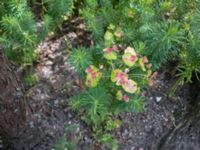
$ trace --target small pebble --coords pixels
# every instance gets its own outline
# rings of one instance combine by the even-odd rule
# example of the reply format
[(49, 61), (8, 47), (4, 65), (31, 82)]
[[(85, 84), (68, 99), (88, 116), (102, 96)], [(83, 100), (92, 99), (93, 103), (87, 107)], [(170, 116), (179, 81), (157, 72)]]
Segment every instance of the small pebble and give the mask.
[(131, 150), (135, 150), (135, 147), (131, 147)]
[(79, 133), (80, 132), (80, 128), (79, 127), (76, 129), (76, 133)]
[(156, 102), (160, 102), (162, 98), (163, 97), (156, 97)]
[(56, 105), (58, 105), (59, 101), (60, 100), (55, 100), (54, 103)]
[(34, 128), (34, 123), (31, 121), (29, 124), (30, 128)]
[(45, 65), (49, 66), (53, 65), (53, 62), (49, 60), (45, 62)]

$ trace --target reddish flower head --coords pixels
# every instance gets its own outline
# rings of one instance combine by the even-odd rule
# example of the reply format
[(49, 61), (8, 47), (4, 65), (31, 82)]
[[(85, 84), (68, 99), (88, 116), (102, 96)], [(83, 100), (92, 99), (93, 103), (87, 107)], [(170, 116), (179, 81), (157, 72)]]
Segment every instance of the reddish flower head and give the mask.
[(114, 46), (110, 48), (106, 48), (102, 51), (104, 51), (104, 57), (109, 60), (113, 60), (117, 59), (117, 55), (116, 50), (117, 52), (117, 47), (115, 44)]
[(131, 67), (135, 64), (138, 59), (137, 55), (134, 49), (130, 47), (127, 47), (125, 50), (123, 55), (122, 58), (124, 62), (127, 66)]
[(129, 98), (128, 95), (125, 94), (123, 97), (123, 99), (125, 102), (129, 102)]
[(115, 70), (114, 69), (111, 75), (111, 79), (114, 83), (115, 81), (117, 85), (121, 85), (126, 83), (128, 80), (128, 75), (122, 71), (118, 69)]
[(93, 65), (89, 66), (86, 70), (87, 75), (86, 78), (86, 85), (90, 87), (94, 87), (97, 86), (98, 83), (102, 75), (102, 73), (98, 70), (99, 69), (94, 66)]

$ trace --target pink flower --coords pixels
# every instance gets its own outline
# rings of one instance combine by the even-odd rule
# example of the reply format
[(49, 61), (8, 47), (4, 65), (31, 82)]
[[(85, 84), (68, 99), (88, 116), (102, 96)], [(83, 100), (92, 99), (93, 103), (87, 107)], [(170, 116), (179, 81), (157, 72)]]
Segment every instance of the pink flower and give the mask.
[(97, 72), (92, 72), (91, 75), (93, 79), (97, 77)]
[(117, 85), (120, 85), (125, 84), (128, 80), (128, 75), (122, 71), (118, 69), (116, 70), (114, 70), (111, 75), (111, 79), (114, 83), (115, 81)]
[(130, 79), (128, 81), (123, 84), (122, 85), (123, 88), (126, 92), (131, 93), (135, 93), (137, 90), (137, 83), (134, 81)]
[(116, 54), (117, 50), (117, 46), (115, 45), (110, 48), (106, 48), (102, 51), (104, 51), (104, 57), (109, 60), (113, 60), (117, 59), (117, 52)]
[(145, 57), (144, 55), (143, 59), (143, 63), (148, 63), (149, 61), (146, 55)]
[(121, 86), (122, 86), (122, 87), (126, 92), (131, 93), (135, 93), (137, 89), (137, 83), (134, 81), (130, 79), (128, 79), (128, 77), (127, 73), (124, 72), (118, 69), (114, 70), (113, 70), (111, 74), (111, 80), (112, 82), (116, 82), (116, 85)]
[(130, 60), (130, 61), (134, 62), (137, 61), (137, 56), (135, 55), (131, 55)]
[(130, 71), (129, 68), (126, 68), (124, 71), (126, 74)]
[(112, 48), (113, 51), (117, 51), (118, 48), (117, 45), (113, 45)]
[(86, 73), (92, 73), (93, 71), (93, 70), (92, 66), (88, 66), (90, 67), (86, 68)]
[(123, 99), (125, 102), (129, 102), (129, 98), (128, 95), (124, 94), (126, 95), (123, 95)]
[(104, 51), (106, 53), (110, 53), (114, 50), (111, 48), (105, 48)]
[(127, 82), (128, 79), (126, 74), (124, 73), (119, 73), (121, 72), (117, 73), (115, 77), (116, 77), (116, 79), (117, 85), (121, 85)]
[(86, 78), (86, 85), (90, 87), (94, 87), (97, 86), (98, 83), (102, 75), (102, 73), (98, 70), (99, 69), (94, 66), (93, 65), (89, 66), (86, 70), (87, 75)]
[(92, 79), (95, 79), (97, 76), (97, 71), (93, 66), (89, 66), (86, 70), (86, 73), (90, 75)]
[(134, 49), (130, 47), (127, 47), (125, 50), (123, 55), (122, 58), (124, 62), (127, 66), (131, 67), (135, 64), (138, 59), (137, 55)]

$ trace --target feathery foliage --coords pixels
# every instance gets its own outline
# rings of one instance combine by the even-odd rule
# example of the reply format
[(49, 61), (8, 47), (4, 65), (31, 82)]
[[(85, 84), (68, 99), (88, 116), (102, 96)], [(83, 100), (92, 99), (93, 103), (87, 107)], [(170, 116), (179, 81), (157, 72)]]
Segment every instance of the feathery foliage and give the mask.
[(173, 86), (171, 95), (172, 94), (174, 94), (178, 86), (187, 83), (191, 83), (193, 82), (192, 79), (195, 78), (199, 80), (200, 82), (200, 76), (199, 78), (200, 70), (200, 29), (199, 31), (200, 25), (200, 1), (196, 1), (198, 2), (197, 5), (196, 9), (195, 9), (190, 21), (188, 22), (187, 37), (186, 35), (187, 40), (184, 44), (183, 50), (181, 52), (179, 56), (180, 58), (180, 62), (177, 69), (180, 72), (176, 75), (179, 77), (175, 85)]
[(91, 65), (93, 61), (92, 60), (92, 56), (88, 49), (81, 47), (78, 48), (73, 50), (71, 54), (70, 53), (68, 61), (70, 65), (74, 67), (76, 72), (79, 73), (80, 76), (84, 76), (85, 69), (90, 65)]
[[(48, 32), (54, 30), (57, 24), (61, 22), (67, 14), (71, 11), (73, 4), (73, 0), (62, 0), (56, 1), (48, 0), (44, 1), (44, 5), (48, 7), (47, 9), (43, 7), (45, 9), (45, 13), (41, 16), (41, 20), (37, 20), (35, 19), (38, 14), (34, 14), (31, 7), (28, 6), (32, 4), (31, 1), (19, 0), (11, 0), (7, 1), (5, 0), (0, 1), (0, 43), (4, 48), (5, 52), (9, 58), (20, 64), (27, 65), (31, 65), (33, 61), (37, 55), (35, 51), (37, 44), (47, 36)], [(32, 3), (36, 3), (35, 1)]]
[(84, 120), (90, 124), (94, 125), (95, 128), (97, 128), (99, 123), (101, 123), (107, 119), (106, 116), (107, 118), (109, 114), (110, 98), (111, 98), (107, 91), (103, 88), (97, 87), (98, 88), (94, 88), (87, 90), (89, 91), (84, 91), (84, 92), (72, 98), (71, 105), (73, 109), (81, 111), (80, 110), (87, 112), (86, 113), (86, 117), (85, 115)]
[[(110, 30), (113, 26), (113, 35), (110, 34), (110, 38), (115, 38), (110, 43), (117, 43), (122, 42), (125, 44), (135, 47), (135, 45), (141, 41), (145, 43), (145, 48), (144, 55), (147, 55), (155, 68), (157, 68), (162, 64), (173, 57), (177, 57), (180, 51), (185, 40), (185, 28), (184, 23), (188, 21), (194, 8), (196, 4), (195, 0), (181, 0), (181, 2), (169, 0), (170, 1), (159, 1), (155, 0), (141, 1), (132, 0), (122, 1), (123, 0), (115, 1), (117, 0), (109, 1), (98, 1), (84, 0), (84, 7), (80, 11), (81, 14), (85, 19), (88, 25), (89, 30), (91, 30), (95, 41), (96, 45), (103, 48), (105, 46), (104, 37), (108, 30)], [(123, 36), (120, 40), (115, 37), (111, 37), (116, 35), (119, 36), (120, 32)]]

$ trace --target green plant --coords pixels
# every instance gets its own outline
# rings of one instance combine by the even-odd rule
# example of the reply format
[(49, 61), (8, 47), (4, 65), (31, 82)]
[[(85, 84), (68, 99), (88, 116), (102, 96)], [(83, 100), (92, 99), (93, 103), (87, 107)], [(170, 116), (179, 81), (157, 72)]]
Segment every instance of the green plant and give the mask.
[[(73, 0), (49, 1), (45, 1), (44, 4), (47, 8), (45, 6), (45, 12), (38, 21), (35, 19), (38, 14), (34, 14), (31, 7), (31, 1), (17, 0), (11, 0), (7, 1), (5, 0), (0, 1), (0, 43), (4, 48), (5, 53), (7, 54), (8, 58), (13, 60), (19, 64), (28, 65), (32, 65), (32, 63), (36, 58), (35, 50), (38, 43), (46, 37), (49, 31), (53, 31), (58, 23), (59, 23), (64, 19), (64, 15), (68, 15), (72, 8), (73, 4)], [(35, 1), (32, 3), (36, 3)]]
[(185, 25), (191, 17), (191, 14), (194, 9), (196, 4), (196, 0), (167, 1), (163, 1), (151, 0), (145, 1), (129, 0), (125, 1), (119, 0), (108, 1), (104, 0), (100, 1), (90, 0), (84, 0), (84, 7), (80, 10), (80, 14), (85, 18), (88, 28), (92, 33), (96, 46), (101, 47), (110, 46), (112, 45), (105, 45), (104, 37), (105, 36), (109, 37), (111, 43), (121, 43), (136, 47), (137, 43), (142, 41), (145, 45), (145, 49), (142, 53), (147, 56), (155, 69), (157, 68), (162, 64), (171, 59), (171, 57), (178, 57), (178, 55), (186, 41), (185, 37), (187, 30)]
[(177, 57), (179, 52), (180, 52), (180, 46), (184, 44), (184, 41), (185, 39), (183, 30), (180, 29), (180, 24), (177, 22), (167, 23), (169, 22), (162, 22), (160, 23), (154, 24), (150, 30), (148, 32), (147, 36), (145, 37), (146, 45), (149, 45), (148, 50), (144, 53), (146, 53), (146, 55), (150, 56), (150, 59), (155, 68), (158, 68), (160, 64), (157, 63), (161, 61), (163, 63), (171, 59), (172, 58)]
[(195, 78), (199, 81), (200, 81), (199, 77), (200, 71), (200, 37), (200, 29), (199, 31), (200, 25), (200, 1), (198, 1), (197, 6), (198, 6), (195, 10), (191, 18), (190, 22), (188, 22), (187, 37), (186, 35), (187, 41), (184, 46), (184, 50), (182, 50), (179, 56), (180, 62), (177, 68), (178, 72), (177, 77), (178, 75), (178, 79), (176, 83), (173, 87), (171, 93), (172, 96), (175, 92), (178, 86), (182, 85), (186, 83), (192, 83), (194, 78)]
[[(111, 131), (120, 125), (122, 122), (115, 118), (115, 116), (125, 111), (141, 111), (143, 108), (143, 103), (142, 98), (140, 95), (148, 81), (148, 78), (151, 74), (150, 65), (146, 56), (143, 57), (140, 53), (136, 53), (134, 49), (130, 47), (125, 48), (114, 45), (111, 47), (109, 47), (102, 50), (103, 54), (102, 63), (98, 64), (97, 62), (93, 61), (98, 67), (97, 67), (92, 64), (88, 66), (85, 70), (85, 84), (87, 87), (83, 92), (71, 98), (70, 105), (74, 110), (78, 110), (84, 114), (81, 118), (89, 125), (91, 126), (94, 133), (94, 137), (100, 142), (102, 142), (106, 145), (111, 147), (117, 149), (117, 145), (115, 140), (111, 136)], [(76, 70), (80, 68), (83, 64), (88, 64), (87, 61), (91, 63), (88, 57), (78, 57), (80, 56), (75, 54), (83, 53), (82, 49), (76, 49), (71, 55), (70, 61), (74, 61), (73, 63)]]
[(27, 75), (24, 80), (25, 81), (25, 85), (30, 86), (32, 86), (38, 83), (39, 81), (39, 79), (37, 75)]
[(80, 138), (81, 134), (74, 136), (76, 135), (72, 135), (76, 132), (77, 128), (79, 128), (79, 126), (75, 124), (71, 125), (70, 125), (66, 127), (64, 136), (60, 139), (58, 141), (55, 146), (55, 150), (77, 150), (77, 145)]
[(70, 65), (74, 67), (76, 72), (80, 74), (78, 75), (84, 75), (84, 72), (87, 67), (92, 64), (92, 56), (88, 49), (81, 47), (80, 48), (74, 49), (70, 55), (69, 54), (69, 58), (68, 61)]
[[(178, 60), (180, 73), (180, 78), (177, 83), (189, 82), (194, 73), (198, 75), (199, 69), (199, 11), (195, 9), (199, 8), (199, 0), (182, 0), (178, 1), (168, 0), (164, 1), (158, 0), (114, 0), (110, 1), (104, 0), (99, 1), (93, 0), (84, 0), (80, 13), (85, 20), (88, 28), (91, 32), (94, 39), (94, 45), (85, 50), (90, 52), (86, 54), (89, 59), (83, 59), (87, 57), (78, 57), (77, 51), (72, 52), (70, 62), (85, 80), (85, 85), (87, 86), (81, 94), (74, 97), (70, 103), (73, 109), (81, 111), (83, 120), (92, 127), (94, 133), (94, 137), (99, 141), (104, 143), (108, 146), (117, 148), (116, 143), (112, 138), (111, 133), (110, 126), (107, 126), (109, 121), (112, 120), (114, 124), (117, 115), (122, 112), (127, 111), (142, 110), (143, 104), (142, 98), (140, 95), (145, 88), (148, 82), (148, 78), (151, 74), (152, 70), (157, 69), (166, 62), (172, 60)], [(82, 74), (86, 68), (86, 75)], [(86, 64), (90, 65), (87, 69)], [(116, 79), (116, 76), (121, 77)], [(84, 66), (82, 68), (77, 66)]]

